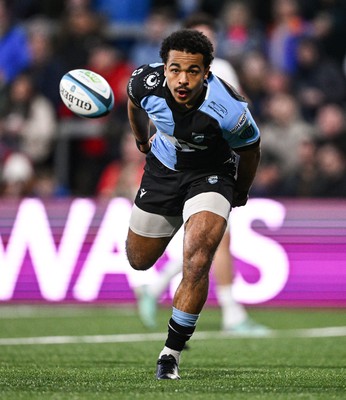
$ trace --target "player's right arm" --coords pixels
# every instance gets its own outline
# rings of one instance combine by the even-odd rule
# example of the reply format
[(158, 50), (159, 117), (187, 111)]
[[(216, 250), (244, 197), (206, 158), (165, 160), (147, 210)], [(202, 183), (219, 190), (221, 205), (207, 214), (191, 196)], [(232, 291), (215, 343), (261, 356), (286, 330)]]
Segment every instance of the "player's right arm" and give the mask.
[(137, 147), (140, 151), (144, 153), (148, 153), (151, 145), (149, 140), (150, 130), (150, 121), (146, 111), (139, 107), (134, 104), (130, 98), (128, 100), (128, 114), (129, 122), (135, 137)]

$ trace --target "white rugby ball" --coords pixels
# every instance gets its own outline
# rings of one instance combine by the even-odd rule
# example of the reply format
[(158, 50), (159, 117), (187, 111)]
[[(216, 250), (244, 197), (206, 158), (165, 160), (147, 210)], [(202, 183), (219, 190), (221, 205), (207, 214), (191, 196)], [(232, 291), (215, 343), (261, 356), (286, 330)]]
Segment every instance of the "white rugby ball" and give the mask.
[(60, 95), (64, 103), (72, 112), (81, 117), (96, 118), (107, 115), (113, 107), (114, 103), (114, 94), (108, 82), (100, 75), (92, 71), (84, 69), (76, 69), (70, 71), (63, 76), (60, 82)]

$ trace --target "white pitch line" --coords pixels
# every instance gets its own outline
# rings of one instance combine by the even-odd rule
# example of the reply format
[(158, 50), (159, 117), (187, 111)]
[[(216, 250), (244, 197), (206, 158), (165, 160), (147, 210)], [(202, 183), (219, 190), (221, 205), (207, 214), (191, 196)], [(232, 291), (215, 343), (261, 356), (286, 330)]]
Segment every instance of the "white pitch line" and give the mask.
[[(0, 338), (0, 346), (35, 345), (70, 344), (125, 343), (151, 341), (162, 341), (166, 339), (166, 334), (160, 333), (148, 333), (146, 334), (127, 334), (105, 335), (71, 336), (53, 336), (39, 337), (17, 338)], [(302, 329), (282, 330), (273, 330), (266, 335), (260, 336), (248, 335), (229, 334), (221, 332), (206, 331), (202, 332), (196, 332), (192, 340), (223, 339), (242, 339), (246, 338), (261, 339), (289, 337), (294, 338), (311, 338), (334, 337), (339, 337), (346, 336), (346, 327), (325, 327), (323, 328)]]

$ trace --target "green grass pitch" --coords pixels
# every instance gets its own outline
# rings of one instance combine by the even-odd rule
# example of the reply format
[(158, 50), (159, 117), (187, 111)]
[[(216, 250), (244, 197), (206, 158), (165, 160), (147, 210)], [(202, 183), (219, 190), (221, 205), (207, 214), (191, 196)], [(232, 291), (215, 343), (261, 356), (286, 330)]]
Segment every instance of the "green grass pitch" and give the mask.
[(253, 318), (273, 328), (273, 335), (263, 338), (238, 337), (222, 335), (219, 331), (220, 313), (218, 308), (206, 308), (201, 315), (196, 333), (190, 343), (190, 349), (183, 353), (180, 367), (181, 381), (156, 381), (155, 374), (156, 359), (163, 345), (167, 330), (166, 324), (170, 315), (170, 308), (161, 308), (159, 312), (159, 324), (155, 332), (148, 332), (139, 321), (134, 307), (39, 306), (31, 307), (1, 305), (0, 313), (0, 400), (38, 400), (157, 399), (245, 399), (279, 400), (284, 399), (346, 399), (346, 313), (344, 309), (283, 309), (251, 308), (250, 313)]

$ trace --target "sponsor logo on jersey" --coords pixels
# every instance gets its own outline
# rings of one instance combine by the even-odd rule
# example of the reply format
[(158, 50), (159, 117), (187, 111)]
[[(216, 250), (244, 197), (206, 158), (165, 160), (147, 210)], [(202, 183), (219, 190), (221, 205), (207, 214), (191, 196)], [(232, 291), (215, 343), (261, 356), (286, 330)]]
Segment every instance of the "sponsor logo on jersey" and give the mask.
[(159, 73), (155, 71), (145, 76), (143, 80), (144, 82), (144, 87), (149, 90), (151, 90), (155, 88), (159, 85), (160, 81), (159, 77), (160, 77)]
[(128, 83), (128, 93), (131, 98), (135, 97), (133, 95), (133, 82), (134, 78), (130, 78), (129, 82)]
[(237, 124), (230, 130), (231, 135), (232, 134), (236, 132), (244, 126), (247, 120), (246, 115), (246, 111), (243, 113), (242, 113), (238, 120)]

